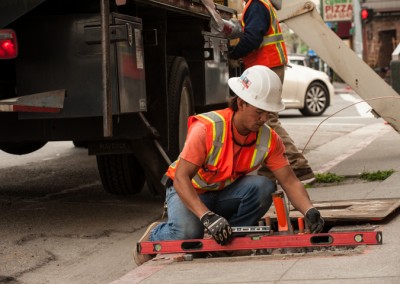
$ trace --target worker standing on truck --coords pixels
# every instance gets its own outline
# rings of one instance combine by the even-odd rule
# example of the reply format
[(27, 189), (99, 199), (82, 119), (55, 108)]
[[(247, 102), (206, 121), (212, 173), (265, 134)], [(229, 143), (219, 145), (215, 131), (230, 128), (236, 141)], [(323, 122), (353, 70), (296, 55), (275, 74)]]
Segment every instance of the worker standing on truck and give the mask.
[[(244, 8), (241, 21), (243, 29), (243, 32), (237, 45), (230, 51), (229, 56), (230, 60), (237, 60), (241, 59), (246, 69), (255, 65), (263, 65), (268, 67), (278, 74), (282, 82), (284, 81), (285, 66), (287, 62), (287, 55), (286, 48), (280, 26), (273, 4), (280, 1), (260, 0), (249, 0), (244, 2)], [(313, 178), (314, 174), (307, 160), (295, 145), (292, 139), (280, 123), (278, 113), (271, 112), (267, 124), (276, 131), (281, 138), (285, 146), (287, 156), (291, 166), (297, 177), (301, 180), (307, 180)], [(273, 174), (264, 166), (257, 172), (272, 179)]]
[[(168, 212), (168, 221), (164, 223), (152, 223), (138, 242), (193, 239), (203, 238), (205, 227), (214, 239), (222, 245), (228, 243), (231, 237), (231, 226), (254, 226), (268, 210), (272, 203), (272, 193), (276, 191), (276, 183), (263, 176), (248, 174), (263, 164), (271, 170), (295, 208), (305, 215), (305, 220), (312, 233), (321, 232), (324, 222), (318, 210), (314, 208), (303, 185), (293, 172), (285, 155), (285, 148), (280, 138), (275, 131), (265, 124), (271, 112), (278, 112), (285, 109), (280, 96), (282, 85), (280, 79), (272, 70), (264, 66), (253, 66), (244, 71), (241, 77), (230, 78), (228, 84), (236, 96), (231, 99), (229, 108), (205, 113), (190, 117), (188, 123), (189, 129), (184, 147), (177, 161), (171, 164), (163, 180), (167, 188), (166, 197)], [(134, 254), (136, 263), (141, 264), (152, 257), (148, 255), (142, 255), (135, 250)]]

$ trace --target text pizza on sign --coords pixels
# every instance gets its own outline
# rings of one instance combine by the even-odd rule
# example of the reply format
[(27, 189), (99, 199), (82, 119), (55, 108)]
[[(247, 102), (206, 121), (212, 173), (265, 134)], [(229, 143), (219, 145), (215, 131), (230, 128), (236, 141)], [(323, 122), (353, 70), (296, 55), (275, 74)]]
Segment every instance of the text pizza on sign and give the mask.
[(322, 3), (324, 4), (323, 10), (324, 20), (327, 21), (351, 21), (353, 16), (353, 9), (352, 0), (326, 0)]

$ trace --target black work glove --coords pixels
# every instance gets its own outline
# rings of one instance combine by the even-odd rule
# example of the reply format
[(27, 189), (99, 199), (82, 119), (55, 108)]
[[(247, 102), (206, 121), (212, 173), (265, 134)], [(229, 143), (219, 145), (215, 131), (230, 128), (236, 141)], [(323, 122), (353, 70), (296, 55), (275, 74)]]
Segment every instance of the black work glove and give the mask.
[(315, 208), (313, 208), (315, 207), (311, 208), (306, 212), (305, 217), (306, 224), (309, 228), (312, 234), (313, 233), (317, 233), (321, 232), (324, 226), (324, 220), (321, 216), (319, 211)]
[(232, 236), (232, 230), (227, 220), (224, 218), (210, 211), (209, 211), (203, 215), (200, 219), (200, 220), (207, 229), (208, 231), (219, 244), (223, 245), (227, 244), (230, 240)]

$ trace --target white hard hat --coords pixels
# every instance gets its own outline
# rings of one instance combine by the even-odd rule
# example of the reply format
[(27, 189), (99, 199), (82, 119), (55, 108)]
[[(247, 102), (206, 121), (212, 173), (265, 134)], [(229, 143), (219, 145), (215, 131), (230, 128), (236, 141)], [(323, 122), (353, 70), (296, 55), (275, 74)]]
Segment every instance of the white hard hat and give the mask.
[(263, 110), (270, 112), (278, 112), (284, 110), (285, 108), (281, 98), (282, 84), (280, 79), (277, 74), (266, 66), (257, 65), (246, 69), (240, 77), (233, 77), (228, 80), (228, 84), (232, 91), (239, 97), (249, 104)]

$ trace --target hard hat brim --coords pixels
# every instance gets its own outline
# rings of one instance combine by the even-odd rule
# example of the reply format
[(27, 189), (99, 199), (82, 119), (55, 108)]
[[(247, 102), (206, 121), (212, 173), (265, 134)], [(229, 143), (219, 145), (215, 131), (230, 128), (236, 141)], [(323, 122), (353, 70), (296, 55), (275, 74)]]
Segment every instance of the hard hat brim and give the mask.
[(284, 110), (285, 106), (281, 99), (280, 103), (271, 105), (272, 104), (265, 104), (267, 103), (262, 104), (254, 99), (241, 95), (244, 88), (243, 84), (241, 82), (240, 77), (233, 77), (228, 79), (228, 84), (230, 88), (236, 95), (249, 104), (255, 107), (263, 110), (269, 112), (279, 112)]

